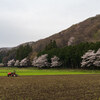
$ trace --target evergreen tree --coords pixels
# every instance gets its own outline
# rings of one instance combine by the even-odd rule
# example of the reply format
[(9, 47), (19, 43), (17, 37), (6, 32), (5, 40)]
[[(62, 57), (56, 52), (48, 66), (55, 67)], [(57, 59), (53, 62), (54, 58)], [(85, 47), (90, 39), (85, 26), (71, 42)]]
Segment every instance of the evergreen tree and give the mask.
[(57, 45), (55, 40), (52, 41), (52, 39), (49, 44), (45, 47), (45, 50), (50, 50), (58, 47), (57, 46)]
[(62, 47), (64, 48), (57, 48), (55, 42), (53, 41), (51, 41), (50, 44), (47, 45), (45, 50), (43, 51), (38, 53), (38, 56), (40, 56), (44, 54), (48, 54), (48, 59), (50, 63), (52, 61), (50, 59), (54, 56), (55, 56), (59, 57), (62, 63), (62, 67), (69, 68), (81, 68), (81, 63), (82, 59), (81, 56), (87, 52), (89, 50), (95, 50), (95, 53), (100, 47), (100, 42), (92, 43), (87, 43), (89, 42), (83, 43), (81, 43), (77, 45)]
[(21, 60), (28, 56), (30, 52), (31, 54), (32, 50), (32, 47), (28, 45), (24, 46), (21, 45), (17, 50), (16, 53), (16, 58), (17, 60)]

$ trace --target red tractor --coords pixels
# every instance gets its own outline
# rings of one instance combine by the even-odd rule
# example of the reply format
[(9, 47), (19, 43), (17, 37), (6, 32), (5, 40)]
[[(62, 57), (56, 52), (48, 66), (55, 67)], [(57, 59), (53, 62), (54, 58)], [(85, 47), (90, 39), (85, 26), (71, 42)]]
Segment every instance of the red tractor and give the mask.
[(18, 75), (14, 72), (9, 72), (8, 75), (9, 78), (10, 76), (13, 77), (17, 77)]

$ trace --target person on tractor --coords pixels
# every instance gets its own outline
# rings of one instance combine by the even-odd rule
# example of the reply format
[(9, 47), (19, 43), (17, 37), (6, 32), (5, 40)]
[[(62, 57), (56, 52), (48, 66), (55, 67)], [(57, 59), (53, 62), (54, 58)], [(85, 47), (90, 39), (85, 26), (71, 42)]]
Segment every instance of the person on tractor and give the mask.
[(12, 72), (9, 72), (7, 76), (10, 77), (10, 76), (13, 77), (17, 77), (18, 75), (14, 72), (16, 71)]

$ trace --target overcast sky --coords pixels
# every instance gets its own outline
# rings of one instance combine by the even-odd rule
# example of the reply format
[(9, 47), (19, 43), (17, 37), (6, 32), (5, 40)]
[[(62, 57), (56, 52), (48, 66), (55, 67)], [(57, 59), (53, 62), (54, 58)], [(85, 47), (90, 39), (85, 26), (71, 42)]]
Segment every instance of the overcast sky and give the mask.
[(9, 47), (16, 46), (22, 43), (32, 41), (36, 41), (40, 39), (44, 38), (56, 33), (69, 27), (74, 24), (84, 20), (89, 17), (94, 16), (97, 14), (100, 14), (100, 0), (0, 0), (0, 47)]

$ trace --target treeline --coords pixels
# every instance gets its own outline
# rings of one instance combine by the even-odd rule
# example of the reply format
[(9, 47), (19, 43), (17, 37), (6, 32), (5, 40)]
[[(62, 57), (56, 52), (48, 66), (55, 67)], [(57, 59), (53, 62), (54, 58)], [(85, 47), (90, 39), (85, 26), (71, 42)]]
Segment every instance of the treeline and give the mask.
[(95, 53), (100, 47), (100, 42), (92, 43), (87, 43), (89, 42), (85, 43), (81, 43), (77, 45), (62, 47), (64, 48), (58, 48), (55, 42), (56, 41), (51, 41), (49, 45), (47, 45), (45, 49), (37, 54), (39, 55), (37, 56), (40, 56), (44, 54), (48, 54), (48, 61), (51, 62), (51, 60), (50, 60), (54, 55), (60, 58), (61, 63), (62, 61), (62, 66), (60, 67), (67, 68), (81, 68), (81, 64), (82, 58), (81, 57), (89, 50), (95, 50)]
[(26, 57), (30, 56), (29, 55), (32, 51), (32, 47), (31, 46), (27, 44), (27, 45), (22, 46), (24, 45), (22, 45), (17, 48), (15, 48), (11, 50), (4, 55), (2, 57), (1, 62), (6, 66), (8, 61), (14, 59), (15, 60), (19, 60), (20, 61)]
[(21, 60), (28, 56), (30, 52), (31, 54), (32, 51), (32, 47), (30, 45), (26, 45), (26, 46), (21, 45), (16, 51), (16, 59)]
[[(82, 57), (81, 59), (81, 57), (89, 50), (95, 50), (95, 53), (100, 47), (100, 42), (92, 43), (87, 43), (89, 42), (83, 43), (81, 43), (77, 45), (66, 46), (62, 48), (57, 47), (56, 41), (50, 41), (50, 43), (46, 46), (44, 50), (40, 52), (38, 52), (37, 59), (34, 60), (34, 58), (30, 59), (33, 52), (32, 51), (32, 47), (29, 45), (27, 45), (23, 46), (23, 45), (16, 49), (14, 49), (8, 52), (4, 58), (2, 59), (2, 63), (6, 65), (9, 64), (7, 65), (12, 65), (10, 64), (14, 58), (14, 61), (16, 61), (15, 64), (15, 66), (17, 62), (18, 64), (16, 65), (22, 64), (23, 61), (25, 63), (26, 60), (25, 60), (27, 57), (27, 61), (31, 63), (27, 65), (32, 65), (33, 62), (35, 63), (33, 65), (36, 66), (40, 64), (40, 62), (43, 66), (45, 63), (44, 61), (46, 60), (46, 63), (50, 64), (54, 66), (53, 64), (55, 64), (57, 67), (57, 62), (59, 66), (59, 64), (58, 61), (61, 62), (61, 66), (58, 67), (61, 68), (59, 67), (64, 68), (81, 68)], [(47, 59), (47, 60), (42, 57), (46, 57), (44, 56), (40, 56), (45, 54), (48, 54)], [(57, 58), (56, 60), (53, 58)], [(34, 61), (37, 60), (36, 62)], [(57, 60), (58, 58), (59, 60)]]

